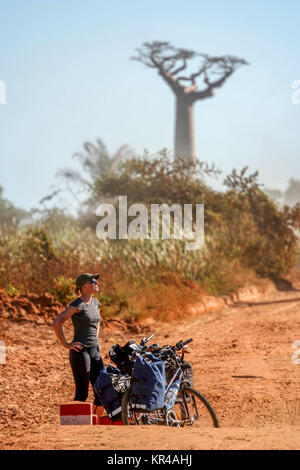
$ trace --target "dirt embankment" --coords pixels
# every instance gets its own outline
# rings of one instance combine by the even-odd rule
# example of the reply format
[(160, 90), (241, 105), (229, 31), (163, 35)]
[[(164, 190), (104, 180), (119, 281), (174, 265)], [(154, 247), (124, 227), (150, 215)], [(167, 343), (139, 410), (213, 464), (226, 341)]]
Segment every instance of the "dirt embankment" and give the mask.
[[(260, 295), (253, 293), (251, 298), (241, 295), (227, 303), (223, 300), (216, 310), (195, 313), (188, 319), (179, 317), (176, 323), (155, 323), (144, 325), (145, 330), (153, 332), (155, 336), (152, 340), (160, 344), (171, 344), (192, 336), (194, 340), (186, 357), (193, 364), (195, 385), (212, 403), (220, 420), (221, 428), (197, 431), (193, 427), (180, 429), (150, 426), (135, 427), (83, 426), (59, 426), (59, 404), (72, 400), (74, 391), (73, 379), (68, 360), (68, 353), (57, 341), (51, 326), (52, 312), (42, 323), (38, 313), (25, 315), (17, 319), (18, 311), (7, 316), (0, 315), (0, 338), (6, 344), (6, 364), (1, 364), (0, 387), (0, 448), (5, 449), (300, 449), (300, 366), (297, 362), (296, 340), (300, 340), (300, 291), (270, 291)], [(111, 344), (124, 342), (133, 337), (138, 341), (145, 333), (129, 331), (126, 324), (109, 328), (109, 323), (101, 329), (100, 342), (105, 363), (109, 362), (108, 351)], [(66, 324), (66, 335), (70, 338), (72, 334), (72, 324)], [(89, 402), (93, 398), (90, 390)]]
[[(49, 293), (36, 294), (32, 293), (25, 295), (18, 294), (12, 295), (7, 294), (3, 289), (0, 289), (0, 319), (6, 319), (18, 323), (33, 323), (37, 325), (52, 325), (53, 319), (66, 308), (59, 302)], [(102, 327), (109, 331), (120, 330), (127, 330), (133, 333), (140, 333), (148, 329), (147, 322), (143, 323), (134, 321), (126, 321), (116, 318), (102, 318)]]

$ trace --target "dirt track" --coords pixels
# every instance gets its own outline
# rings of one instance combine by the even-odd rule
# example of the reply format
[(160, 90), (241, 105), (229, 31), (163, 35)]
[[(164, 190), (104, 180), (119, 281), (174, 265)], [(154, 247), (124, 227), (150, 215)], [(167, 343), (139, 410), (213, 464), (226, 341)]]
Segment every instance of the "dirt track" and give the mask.
[[(15, 323), (8, 319), (0, 320), (1, 340), (7, 344), (7, 365), (1, 365), (0, 388), (0, 449), (188, 449), (300, 449), (300, 364), (292, 363), (292, 343), (300, 337), (300, 291), (273, 293), (255, 300), (255, 304), (240, 303), (210, 314), (172, 325), (157, 324), (152, 327), (155, 342), (172, 344), (180, 339), (195, 338), (187, 358), (194, 365), (195, 385), (212, 403), (220, 420), (221, 428), (197, 431), (191, 427), (182, 429), (147, 426), (140, 427), (104, 426), (59, 426), (59, 404), (71, 401), (73, 397), (73, 380), (68, 361), (68, 352), (59, 345), (50, 326), (23, 321)], [(102, 333), (101, 342), (106, 364), (109, 345), (117, 342), (122, 343), (129, 339), (124, 332)], [(131, 336), (138, 340), (141, 335)]]

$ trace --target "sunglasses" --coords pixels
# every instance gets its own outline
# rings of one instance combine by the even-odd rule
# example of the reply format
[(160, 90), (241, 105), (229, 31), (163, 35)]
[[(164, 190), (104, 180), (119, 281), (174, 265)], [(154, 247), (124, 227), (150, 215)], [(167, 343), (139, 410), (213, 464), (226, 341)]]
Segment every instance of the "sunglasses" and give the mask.
[(98, 281), (96, 279), (92, 279), (88, 281), (90, 283), (96, 285), (98, 284)]

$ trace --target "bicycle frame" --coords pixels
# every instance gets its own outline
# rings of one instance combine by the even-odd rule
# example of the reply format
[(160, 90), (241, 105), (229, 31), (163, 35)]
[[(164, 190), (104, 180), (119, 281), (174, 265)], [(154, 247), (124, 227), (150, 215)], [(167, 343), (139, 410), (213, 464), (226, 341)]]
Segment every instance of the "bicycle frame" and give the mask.
[(183, 372), (180, 366), (179, 366), (170, 380), (170, 381), (166, 389), (165, 394), (165, 398), (167, 394), (167, 393), (169, 390), (169, 389), (175, 380), (177, 376), (178, 373), (180, 372), (179, 376), (180, 384), (183, 376)]

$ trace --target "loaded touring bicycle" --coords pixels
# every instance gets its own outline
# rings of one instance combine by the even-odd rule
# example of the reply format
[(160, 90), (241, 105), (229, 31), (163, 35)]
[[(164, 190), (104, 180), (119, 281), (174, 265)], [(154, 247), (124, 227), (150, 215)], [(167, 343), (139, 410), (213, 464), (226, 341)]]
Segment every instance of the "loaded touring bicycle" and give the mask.
[[(152, 335), (147, 338), (143, 338), (138, 346), (133, 339), (123, 347), (114, 344), (110, 349), (109, 354), (111, 359), (119, 369), (109, 366), (104, 373), (105, 381), (97, 379), (94, 388), (110, 417), (114, 419), (122, 419), (123, 425), (134, 425), (151, 424), (181, 427), (185, 426), (208, 427), (219, 427), (218, 419), (213, 408), (207, 399), (193, 387), (193, 370), (191, 364), (184, 359), (184, 350), (186, 345), (193, 341), (192, 337), (185, 341), (180, 341), (173, 346), (165, 345), (161, 347), (156, 344), (148, 345)], [(103, 397), (106, 391), (106, 397)]]

